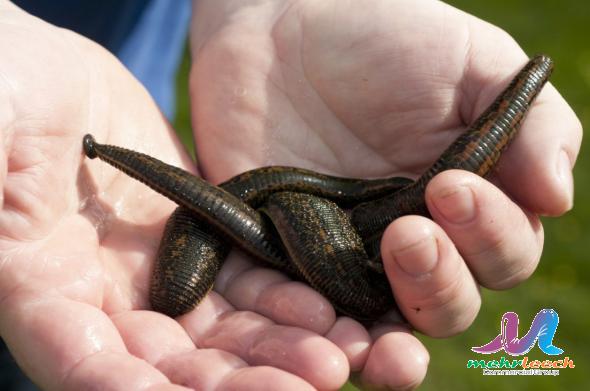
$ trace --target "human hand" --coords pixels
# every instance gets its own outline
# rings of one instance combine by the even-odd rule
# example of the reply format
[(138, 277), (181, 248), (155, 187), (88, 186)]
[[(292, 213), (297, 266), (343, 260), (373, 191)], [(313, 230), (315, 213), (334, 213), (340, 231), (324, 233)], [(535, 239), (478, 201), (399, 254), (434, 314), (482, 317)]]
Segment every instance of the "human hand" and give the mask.
[(219, 294), (210, 294), (197, 310), (177, 321), (147, 310), (148, 276), (163, 226), (174, 205), (146, 187), (102, 163), (86, 160), (82, 152), (82, 135), (91, 131), (101, 141), (138, 149), (195, 172), (193, 165), (148, 94), (112, 56), (88, 40), (29, 16), (7, 1), (0, 1), (0, 126), (3, 136), (0, 140), (0, 184), (3, 196), (0, 220), (0, 333), (21, 367), (41, 388), (51, 390), (109, 389), (148, 390), (186, 389), (180, 384), (200, 389), (311, 389), (311, 383), (320, 388), (333, 388), (345, 381), (349, 368), (343, 353), (327, 339), (300, 328), (281, 326), (256, 313), (236, 310)]
[[(327, 1), (226, 2), (223, 7), (213, 0), (200, 0), (195, 6), (192, 39), (191, 97), (197, 152), (204, 176), (217, 183), (243, 171), (265, 165), (294, 165), (329, 173), (355, 177), (418, 176), (487, 106), (528, 58), (506, 32), (440, 2), (423, 0), (355, 2)], [(572, 110), (551, 85), (546, 86), (526, 119), (520, 133), (488, 181), (466, 172), (448, 170), (431, 181), (425, 197), (434, 221), (410, 215), (393, 222), (383, 236), (382, 251), (384, 265), (401, 311), (415, 328), (431, 336), (443, 337), (459, 333), (471, 324), (480, 307), (479, 285), (493, 289), (508, 289), (532, 275), (542, 253), (543, 233), (539, 215), (558, 216), (571, 208), (573, 189), (571, 170), (580, 147), (581, 126)], [(342, 317), (328, 321), (347, 342), (332, 339), (346, 352), (353, 370), (360, 370), (365, 384), (403, 388), (421, 383), (428, 362), (425, 350), (408, 331), (390, 330), (382, 324), (372, 337), (372, 342), (357, 351), (347, 350), (361, 330), (359, 324)], [(264, 283), (252, 276), (258, 269), (240, 264), (230, 285), (219, 284), (218, 288), (240, 309), (256, 309), (257, 297), (265, 295)], [(236, 293), (255, 283), (263, 285), (246, 299)], [(301, 301), (294, 293), (288, 305), (297, 307)], [(331, 328), (316, 331), (331, 338)], [(313, 314), (314, 303), (307, 301), (307, 310)]]

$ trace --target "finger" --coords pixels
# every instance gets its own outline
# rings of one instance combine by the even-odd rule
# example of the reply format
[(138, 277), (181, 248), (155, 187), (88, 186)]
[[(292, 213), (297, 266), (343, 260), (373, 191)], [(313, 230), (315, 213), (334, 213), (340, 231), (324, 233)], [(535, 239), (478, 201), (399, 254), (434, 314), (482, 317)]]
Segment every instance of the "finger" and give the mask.
[[(190, 337), (177, 321), (171, 318), (161, 314), (151, 311), (125, 311), (112, 316), (111, 319), (118, 330), (125, 343), (126, 347), (130, 353), (145, 360), (154, 365), (158, 364), (161, 360), (167, 357), (188, 352), (194, 351), (196, 348)], [(144, 327), (149, 324), (151, 327)]]
[[(127, 311), (112, 317), (113, 321), (119, 330), (130, 353), (147, 361), (158, 368), (173, 382), (186, 385), (196, 389), (209, 390), (215, 389), (223, 379), (233, 371), (248, 366), (245, 362), (232, 354), (211, 349), (198, 350), (184, 329), (173, 319), (151, 311)], [(149, 323), (151, 327), (144, 327)]]
[(489, 182), (473, 174), (461, 171), (454, 170), (445, 172), (433, 178), (426, 191), (426, 199), (433, 218), (445, 231), (453, 241), (479, 283), (486, 287), (496, 289), (506, 289), (514, 286), (530, 276), (538, 265), (543, 247), (543, 232), (541, 223), (535, 215), (527, 214), (501, 191)]
[[(524, 121), (520, 132), (500, 160), (496, 171), (503, 185), (518, 202), (534, 213), (548, 215), (560, 215), (572, 208), (573, 190), (572, 170), (580, 148), (582, 136), (582, 126), (572, 109), (551, 84), (547, 84), (540, 93)], [(481, 24), (477, 24), (479, 28), (474, 31), (463, 84), (464, 97), (461, 110), (466, 123), (471, 123), (493, 100), (496, 95), (506, 86), (507, 82), (527, 60), (526, 56), (510, 36), (504, 33), (498, 33), (498, 28), (482, 28)], [(493, 47), (489, 47), (489, 42), (495, 42)], [(559, 62), (555, 70), (559, 73)], [(496, 36), (494, 40), (489, 40), (492, 36)]]
[[(280, 386), (274, 389), (311, 389), (310, 385), (293, 375), (278, 369), (259, 367), (249, 368), (246, 363), (235, 355), (215, 349), (197, 349), (184, 329), (173, 319), (151, 311), (128, 311), (113, 316), (113, 321), (121, 333), (129, 350), (132, 354), (145, 360), (156, 367), (169, 378), (173, 383), (185, 385), (193, 389), (206, 390), (224, 389), (235, 387), (242, 389), (264, 389), (266, 383)], [(272, 379), (272, 383), (268, 383), (268, 379)], [(147, 323), (151, 327), (144, 327)]]
[(247, 310), (256, 312), (271, 319), (275, 322), (284, 325), (299, 327), (321, 334), (325, 334), (335, 322), (336, 314), (330, 303), (319, 293), (303, 283), (291, 281), (283, 274), (277, 271), (264, 268), (254, 267), (247, 269), (238, 268), (237, 272), (233, 274), (229, 284), (226, 276), (221, 277), (225, 283), (217, 285), (217, 291), (225, 297), (232, 305), (241, 310)]
[(160, 362), (157, 367), (174, 383), (187, 385), (194, 389), (199, 390), (251, 389), (292, 390), (309, 390), (314, 389), (302, 379), (290, 373), (271, 367), (249, 367), (247, 363), (232, 354), (216, 349), (199, 349), (186, 353), (170, 356)]
[(219, 297), (214, 291), (195, 310), (180, 318), (179, 321), (189, 334), (198, 347), (220, 349), (235, 354), (251, 365), (272, 366), (294, 374), (302, 378), (318, 389), (334, 389), (342, 386), (348, 377), (349, 367), (345, 356), (335, 345), (328, 340), (312, 332), (294, 327), (276, 325), (270, 320), (253, 312), (227, 310), (227, 304), (207, 302), (212, 299), (220, 301)]
[(193, 389), (185, 387), (179, 385), (167, 383), (162, 383), (164, 384), (158, 384), (151, 386), (146, 389), (149, 391), (189, 391)]
[(257, 367), (253, 368), (247, 368), (239, 372), (234, 376), (227, 379), (220, 387), (221, 390), (230, 389), (242, 389), (246, 390), (253, 389), (265, 391), (284, 390), (291, 390), (295, 391), (302, 390), (314, 390), (312, 386), (295, 376), (271, 367)]
[(347, 317), (340, 317), (334, 324), (325, 336), (328, 339), (341, 349), (347, 358), (351, 371), (359, 371), (363, 368), (368, 357), (372, 341), (370, 336), (365, 327), (355, 320)]
[(523, 125), (520, 133), (499, 163), (496, 172), (502, 184), (517, 201), (536, 214), (554, 216), (561, 215), (572, 208), (574, 189), (572, 171), (579, 152), (582, 138), (582, 128), (580, 122), (570, 107), (553, 86), (547, 85), (532, 108)]
[[(96, 307), (49, 294), (45, 291), (43, 296), (28, 292), (14, 292), (0, 303), (0, 332), (20, 366), (35, 383), (47, 389), (70, 389), (75, 390), (92, 388), (113, 389), (145, 389), (152, 385), (167, 383), (165, 376), (147, 363), (132, 356), (128, 353), (118, 332), (108, 317)], [(118, 373), (115, 378), (111, 373)]]
[(394, 221), (385, 231), (381, 245), (383, 264), (399, 308), (406, 318), (417, 330), (434, 337), (446, 337), (463, 331), (471, 324), (478, 312), (481, 302), (478, 288), (469, 270), (449, 238), (441, 228), (431, 220), (420, 216), (406, 216)]
[(375, 341), (371, 349), (365, 366), (360, 375), (355, 375), (354, 382), (363, 388), (372, 389), (372, 388), (402, 390), (412, 389), (421, 384), (426, 374), (429, 361), (429, 356), (427, 351), (417, 338), (413, 336), (409, 330), (402, 326), (379, 326), (372, 330), (372, 334)]
[(120, 390), (126, 389), (133, 390), (162, 389), (185, 389), (171, 386), (168, 379), (160, 372), (143, 360), (132, 356), (127, 353), (116, 353), (104, 351), (87, 357), (77, 364), (65, 379), (64, 382), (65, 386), (62, 386), (58, 389), (71, 390), (87, 390), (91, 389)]
[(247, 363), (232, 354), (216, 349), (197, 349), (187, 352), (168, 356), (157, 364), (159, 369), (174, 383), (187, 385), (194, 389), (203, 390), (214, 390), (219, 387), (225, 378), (235, 375), (237, 371), (248, 367)]

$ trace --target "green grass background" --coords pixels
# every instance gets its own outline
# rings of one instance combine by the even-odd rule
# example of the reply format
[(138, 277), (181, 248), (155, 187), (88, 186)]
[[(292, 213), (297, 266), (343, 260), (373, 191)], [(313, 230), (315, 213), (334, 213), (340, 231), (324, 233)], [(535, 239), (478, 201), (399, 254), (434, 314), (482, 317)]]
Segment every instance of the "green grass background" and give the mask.
[[(464, 334), (450, 339), (436, 340), (419, 336), (431, 353), (429, 371), (421, 390), (566, 390), (589, 389), (590, 349), (588, 332), (590, 328), (590, 289), (587, 283), (590, 278), (589, 252), (590, 248), (590, 160), (586, 153), (588, 140), (585, 140), (575, 168), (575, 207), (573, 211), (558, 219), (544, 219), (546, 242), (541, 264), (533, 277), (516, 288), (505, 292), (484, 291), (482, 308), (475, 322)], [(590, 2), (581, 0), (558, 1), (554, 0), (453, 0), (448, 3), (505, 29), (518, 41), (528, 54), (541, 52), (549, 54), (555, 61), (557, 67), (551, 81), (571, 105), (586, 127), (590, 124)], [(565, 354), (574, 359), (577, 368), (561, 370), (559, 377), (536, 376), (484, 377), (479, 369), (466, 369), (466, 360), (479, 357), (470, 351), (470, 347), (485, 343), (497, 334), (501, 316), (507, 311), (516, 311), (520, 316), (522, 334), (527, 330), (535, 314), (542, 308), (553, 308), (559, 313), (560, 322), (554, 343), (565, 350)], [(179, 109), (175, 125), (181, 137), (192, 151), (187, 84), (189, 61), (186, 55), (178, 77)], [(528, 355), (532, 358), (545, 359), (545, 355), (536, 346)], [(357, 389), (348, 384), (344, 389), (349, 391)], [(500, 353), (487, 358), (500, 358)]]

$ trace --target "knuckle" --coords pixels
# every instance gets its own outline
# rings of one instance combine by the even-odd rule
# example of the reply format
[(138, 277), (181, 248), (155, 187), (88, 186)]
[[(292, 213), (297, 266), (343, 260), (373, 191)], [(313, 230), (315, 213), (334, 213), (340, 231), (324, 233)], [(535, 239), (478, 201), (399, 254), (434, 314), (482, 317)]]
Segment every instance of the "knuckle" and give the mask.
[(424, 290), (421, 296), (414, 299), (407, 305), (402, 310), (415, 328), (434, 338), (442, 338), (458, 334), (466, 330), (473, 321), (478, 313), (481, 302), (480, 296), (468, 294), (474, 289), (467, 285), (472, 283), (472, 279), (460, 276), (456, 278), (452, 278), (440, 284), (430, 291)]
[(490, 289), (497, 290), (504, 290), (512, 288), (518, 285), (530, 277), (534, 272), (540, 260), (541, 253), (539, 250), (535, 251), (532, 249), (526, 252), (523, 256), (503, 261), (504, 267), (494, 279), (492, 274), (482, 285)]
[[(495, 290), (502, 290), (514, 287), (531, 276), (539, 262), (542, 250), (543, 235), (542, 226), (536, 224), (530, 217), (523, 214), (516, 224), (506, 222), (501, 229), (489, 228), (485, 229), (485, 234), (478, 235), (483, 239), (479, 241), (475, 240), (470, 243), (471, 249), (461, 252), (471, 269), (478, 282), (484, 287)], [(514, 227), (509, 230), (508, 226)]]

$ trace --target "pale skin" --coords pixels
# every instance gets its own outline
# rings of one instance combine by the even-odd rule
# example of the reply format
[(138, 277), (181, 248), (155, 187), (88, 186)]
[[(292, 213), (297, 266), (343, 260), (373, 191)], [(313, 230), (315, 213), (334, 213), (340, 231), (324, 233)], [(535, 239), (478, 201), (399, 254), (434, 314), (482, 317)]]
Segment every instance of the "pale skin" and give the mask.
[[(385, 322), (369, 329), (346, 317), (337, 317), (329, 303), (313, 290), (274, 271), (256, 266), (243, 253), (232, 252), (212, 292), (196, 310), (176, 320), (148, 311), (147, 294), (150, 267), (164, 224), (175, 205), (101, 162), (85, 159), (81, 151), (81, 136), (91, 131), (97, 140), (142, 151), (198, 173), (148, 94), (113, 57), (85, 39), (32, 18), (4, 0), (0, 4), (0, 180), (3, 197), (0, 226), (0, 331), (25, 373), (45, 389), (186, 389), (180, 385), (201, 389), (336, 389), (354, 372), (356, 380), (366, 386), (400, 389), (417, 387), (425, 377), (429, 355), (408, 327)], [(196, 3), (191, 35), (194, 60), (191, 76), (192, 111), (200, 173), (215, 184), (249, 168), (272, 164), (293, 165), (346, 176), (418, 175), (493, 98), (527, 59), (516, 43), (501, 30), (437, 1), (227, 1), (201, 0)], [(541, 94), (518, 137), (490, 181), (457, 171), (442, 173), (428, 186), (427, 201), (434, 220), (409, 215), (390, 224), (381, 243), (385, 267), (401, 310), (413, 328), (433, 337), (451, 336), (468, 328), (480, 309), (479, 286), (506, 290), (530, 276), (539, 261), (544, 236), (538, 215), (559, 215), (572, 208), (572, 170), (581, 142), (581, 123), (555, 89), (549, 84)]]

